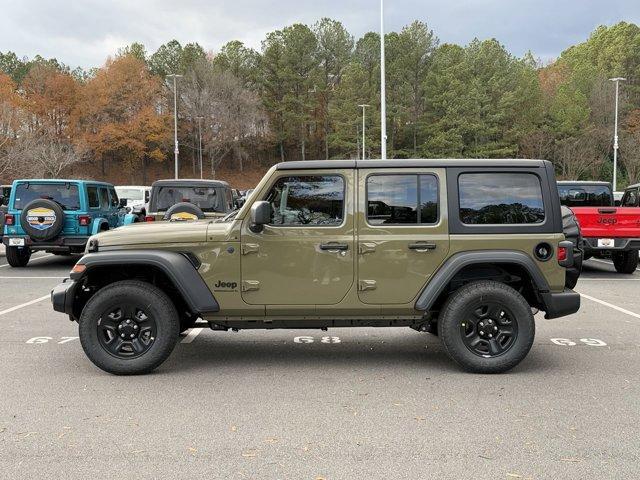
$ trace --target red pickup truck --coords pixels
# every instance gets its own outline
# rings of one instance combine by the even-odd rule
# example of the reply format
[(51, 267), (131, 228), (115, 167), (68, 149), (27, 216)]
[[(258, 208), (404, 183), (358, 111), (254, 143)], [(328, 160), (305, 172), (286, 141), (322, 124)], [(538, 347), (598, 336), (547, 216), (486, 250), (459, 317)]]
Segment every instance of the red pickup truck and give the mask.
[(558, 181), (558, 189), (562, 205), (569, 207), (574, 213), (579, 224), (583, 240), (582, 244), (585, 259), (595, 256), (611, 258), (617, 271), (628, 274), (635, 272), (638, 266), (640, 243), (640, 207), (622, 206), (618, 207), (614, 206), (614, 198), (611, 184), (606, 182), (586, 181)]

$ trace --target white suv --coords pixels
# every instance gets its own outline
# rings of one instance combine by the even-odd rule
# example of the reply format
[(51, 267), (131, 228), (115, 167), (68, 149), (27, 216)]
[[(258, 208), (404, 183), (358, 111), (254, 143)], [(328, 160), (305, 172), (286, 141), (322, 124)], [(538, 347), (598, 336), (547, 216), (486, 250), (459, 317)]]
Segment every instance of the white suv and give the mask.
[(127, 199), (127, 208), (129, 208), (131, 213), (139, 215), (140, 217), (144, 217), (147, 213), (150, 196), (151, 187), (147, 186), (115, 186), (119, 199)]

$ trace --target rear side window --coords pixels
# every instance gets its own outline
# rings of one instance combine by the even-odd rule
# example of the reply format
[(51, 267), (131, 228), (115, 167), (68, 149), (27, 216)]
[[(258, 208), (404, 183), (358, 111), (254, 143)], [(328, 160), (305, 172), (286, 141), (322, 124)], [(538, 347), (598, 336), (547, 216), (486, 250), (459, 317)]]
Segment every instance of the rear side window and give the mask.
[(342, 223), (344, 216), (344, 209), (345, 187), (343, 177), (336, 175), (328, 175), (324, 176), (299, 176), (283, 177), (278, 179), (265, 200), (271, 203), (272, 211), (272, 225), (285, 226), (300, 226), (304, 225), (317, 226), (338, 226)]
[(89, 204), (89, 208), (99, 208), (100, 204), (98, 193), (98, 188), (96, 187), (88, 187), (87, 190), (88, 200)]
[(367, 220), (370, 225), (390, 225), (433, 224), (438, 222), (438, 179), (433, 175), (372, 175), (367, 178)]
[(614, 202), (611, 190), (608, 185), (571, 185), (566, 184), (562, 185), (558, 185), (558, 190), (561, 202), (561, 204), (568, 207), (591, 206), (599, 207), (604, 206), (613, 206)]
[(79, 193), (77, 185), (66, 183), (22, 183), (17, 185), (15, 194), (14, 209), (21, 210), (30, 202), (37, 199), (46, 199), (57, 203), (65, 210), (80, 210), (80, 204)]
[(506, 173), (465, 173), (460, 175), (458, 179), (460, 210), (460, 219), (464, 224), (473, 225), (494, 225), (535, 224), (544, 223), (545, 216), (542, 192), (540, 180), (536, 175), (528, 173)]

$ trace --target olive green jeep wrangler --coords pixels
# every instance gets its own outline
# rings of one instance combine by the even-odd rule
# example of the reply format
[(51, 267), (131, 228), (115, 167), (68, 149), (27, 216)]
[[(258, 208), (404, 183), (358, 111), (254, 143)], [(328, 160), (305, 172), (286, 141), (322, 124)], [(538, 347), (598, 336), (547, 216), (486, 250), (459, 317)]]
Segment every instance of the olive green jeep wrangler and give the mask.
[(324, 329), (335, 327), (406, 327), (438, 335), (450, 356), (468, 372), (501, 373), (517, 365), (528, 353), (535, 338), (534, 311), (543, 310), (549, 320), (577, 312), (581, 297), (572, 290), (580, 271), (571, 268), (581, 259), (575, 222), (569, 222), (574, 239), (563, 233), (563, 218), (552, 165), (544, 160), (446, 160), (336, 161), (284, 162), (271, 168), (242, 209), (220, 220), (132, 225), (91, 237), (84, 257), (73, 268), (69, 279), (52, 291), (53, 308), (78, 322), (81, 344), (93, 364), (113, 374), (136, 374), (153, 371), (170, 355), (182, 331), (200, 324), (219, 330), (295, 328)]

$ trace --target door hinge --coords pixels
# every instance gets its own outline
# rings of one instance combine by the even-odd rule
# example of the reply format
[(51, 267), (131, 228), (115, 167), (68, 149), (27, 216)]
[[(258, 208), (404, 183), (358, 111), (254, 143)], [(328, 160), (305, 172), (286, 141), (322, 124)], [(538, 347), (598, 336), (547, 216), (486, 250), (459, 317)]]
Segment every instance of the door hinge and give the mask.
[(259, 281), (250, 280), (246, 280), (242, 282), (242, 291), (245, 292), (252, 291), (256, 291), (260, 289), (259, 285), (261, 285)]
[(374, 243), (370, 243), (366, 242), (364, 243), (360, 243), (358, 247), (358, 250), (359, 254), (364, 254), (371, 253), (375, 252), (376, 248), (376, 244)]
[(377, 288), (376, 281), (374, 280), (360, 280), (358, 286), (358, 290), (361, 291), (375, 290)]
[(260, 246), (257, 244), (251, 244), (247, 243), (242, 245), (241, 248), (242, 255), (245, 255), (253, 253), (258, 253), (259, 251)]

